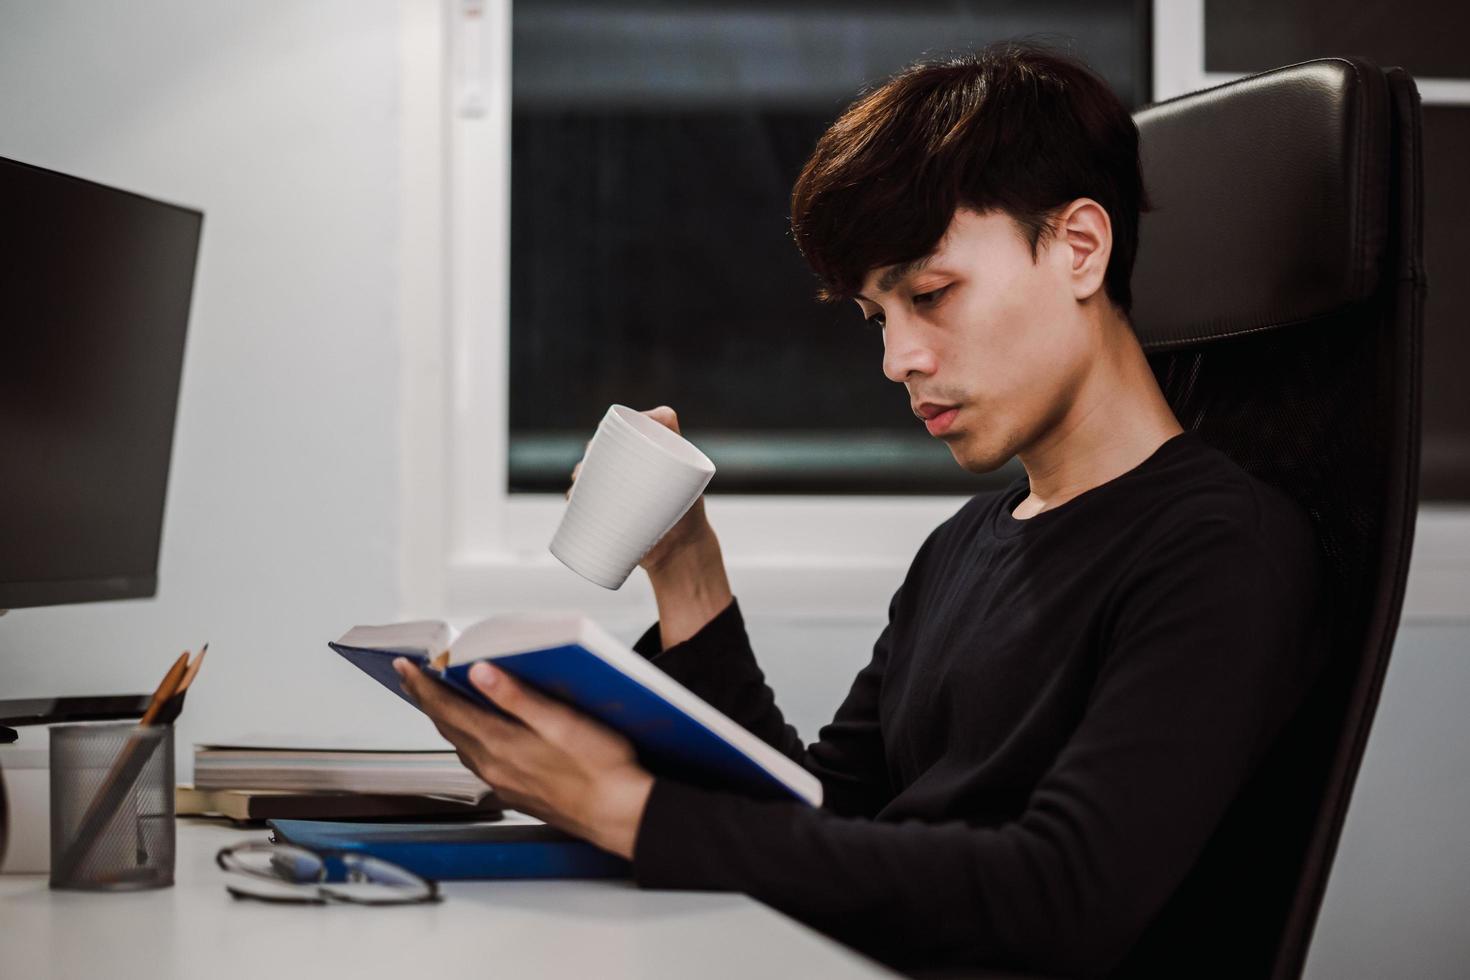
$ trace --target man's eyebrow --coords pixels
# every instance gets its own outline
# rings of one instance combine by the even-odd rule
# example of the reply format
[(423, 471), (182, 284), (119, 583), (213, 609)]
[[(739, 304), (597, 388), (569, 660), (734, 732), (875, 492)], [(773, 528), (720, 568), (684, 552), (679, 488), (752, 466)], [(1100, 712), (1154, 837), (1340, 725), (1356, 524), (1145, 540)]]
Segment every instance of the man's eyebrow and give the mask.
[(925, 268), (934, 257), (933, 253), (892, 268), (881, 276), (877, 284), (877, 292), (888, 292), (904, 278)]

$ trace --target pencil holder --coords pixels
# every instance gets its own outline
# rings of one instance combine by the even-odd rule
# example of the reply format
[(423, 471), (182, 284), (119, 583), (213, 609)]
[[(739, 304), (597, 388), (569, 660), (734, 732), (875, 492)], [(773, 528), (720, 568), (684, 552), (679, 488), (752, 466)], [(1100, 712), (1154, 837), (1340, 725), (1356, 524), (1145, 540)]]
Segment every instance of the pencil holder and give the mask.
[(167, 887), (173, 884), (175, 845), (174, 774), (173, 726), (144, 727), (126, 723), (54, 726), (50, 730), (51, 790), (51, 888), (114, 891)]

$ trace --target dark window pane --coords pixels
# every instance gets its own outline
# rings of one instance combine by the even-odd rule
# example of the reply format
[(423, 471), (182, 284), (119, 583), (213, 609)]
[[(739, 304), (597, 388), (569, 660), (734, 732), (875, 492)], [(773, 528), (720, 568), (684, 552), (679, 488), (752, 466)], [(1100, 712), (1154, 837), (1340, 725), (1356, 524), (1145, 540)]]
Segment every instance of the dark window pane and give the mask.
[(1421, 497), (1430, 500), (1470, 501), (1470, 397), (1466, 397), (1464, 375), (1470, 364), (1470, 279), (1463, 271), (1470, 260), (1470, 188), (1464, 176), (1470, 173), (1470, 106), (1424, 106), (1423, 111), (1425, 262), (1429, 285), (1425, 306), (1423, 441), (1421, 468)]
[(1205, 67), (1207, 71), (1251, 73), (1319, 57), (1355, 55), (1365, 56), (1384, 66), (1402, 66), (1415, 76), (1458, 78), (1470, 77), (1470, 60), (1465, 43), (1470, 31), (1470, 4), (1443, 0), (1405, 0), (1393, 3), (1344, 3), (1339, 0), (1297, 0), (1288, 4), (1275, 0), (1205, 0)]
[(610, 403), (675, 406), (687, 432), (720, 467), (711, 490), (728, 492), (971, 492), (1015, 475), (1017, 463), (984, 478), (965, 473), (910, 413), (906, 390), (882, 377), (880, 335), (863, 325), (856, 308), (819, 305), (815, 281), (789, 238), (788, 201), (792, 184), (817, 138), (859, 90), (911, 62), (1025, 34), (1074, 47), (1133, 106), (1148, 100), (1146, 18), (1137, 2), (850, 4), (800, 7), (754, 2), (714, 5), (516, 2), (513, 43), (510, 490), (562, 491), (585, 441)]

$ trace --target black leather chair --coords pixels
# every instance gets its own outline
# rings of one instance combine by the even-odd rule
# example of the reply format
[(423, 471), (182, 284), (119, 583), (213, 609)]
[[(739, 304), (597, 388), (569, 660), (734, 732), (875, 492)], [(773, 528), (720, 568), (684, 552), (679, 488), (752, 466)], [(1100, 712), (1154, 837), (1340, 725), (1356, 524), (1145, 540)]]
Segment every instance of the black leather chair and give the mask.
[[(1328, 58), (1292, 65), (1146, 107), (1136, 113), (1145, 181), (1155, 209), (1143, 216), (1134, 279), (1134, 325), (1153, 369), (1180, 422), (1257, 476), (1291, 493), (1311, 515), (1331, 575), (1332, 612), (1324, 626), (1331, 659), (1314, 695), (1220, 829), (1170, 919), (1154, 924), (1125, 966), (1125, 972), (1284, 978), (1300, 976), (1398, 625), (1411, 548), (1417, 506), (1422, 305), (1427, 284), (1422, 257), (1419, 97), (1411, 78), (1399, 67), (1384, 70), (1361, 58)], [(1243, 888), (1252, 904), (1223, 901)]]

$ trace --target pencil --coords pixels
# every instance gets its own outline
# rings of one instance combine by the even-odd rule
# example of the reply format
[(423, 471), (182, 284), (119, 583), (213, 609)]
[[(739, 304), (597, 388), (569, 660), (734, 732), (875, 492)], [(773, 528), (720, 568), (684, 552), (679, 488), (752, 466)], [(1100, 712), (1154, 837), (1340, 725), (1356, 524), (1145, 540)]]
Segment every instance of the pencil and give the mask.
[(191, 662), (171, 697), (169, 697), (153, 720), (156, 725), (171, 725), (182, 711), (185, 695), (197, 675), (208, 648), (207, 642), (198, 654)]

